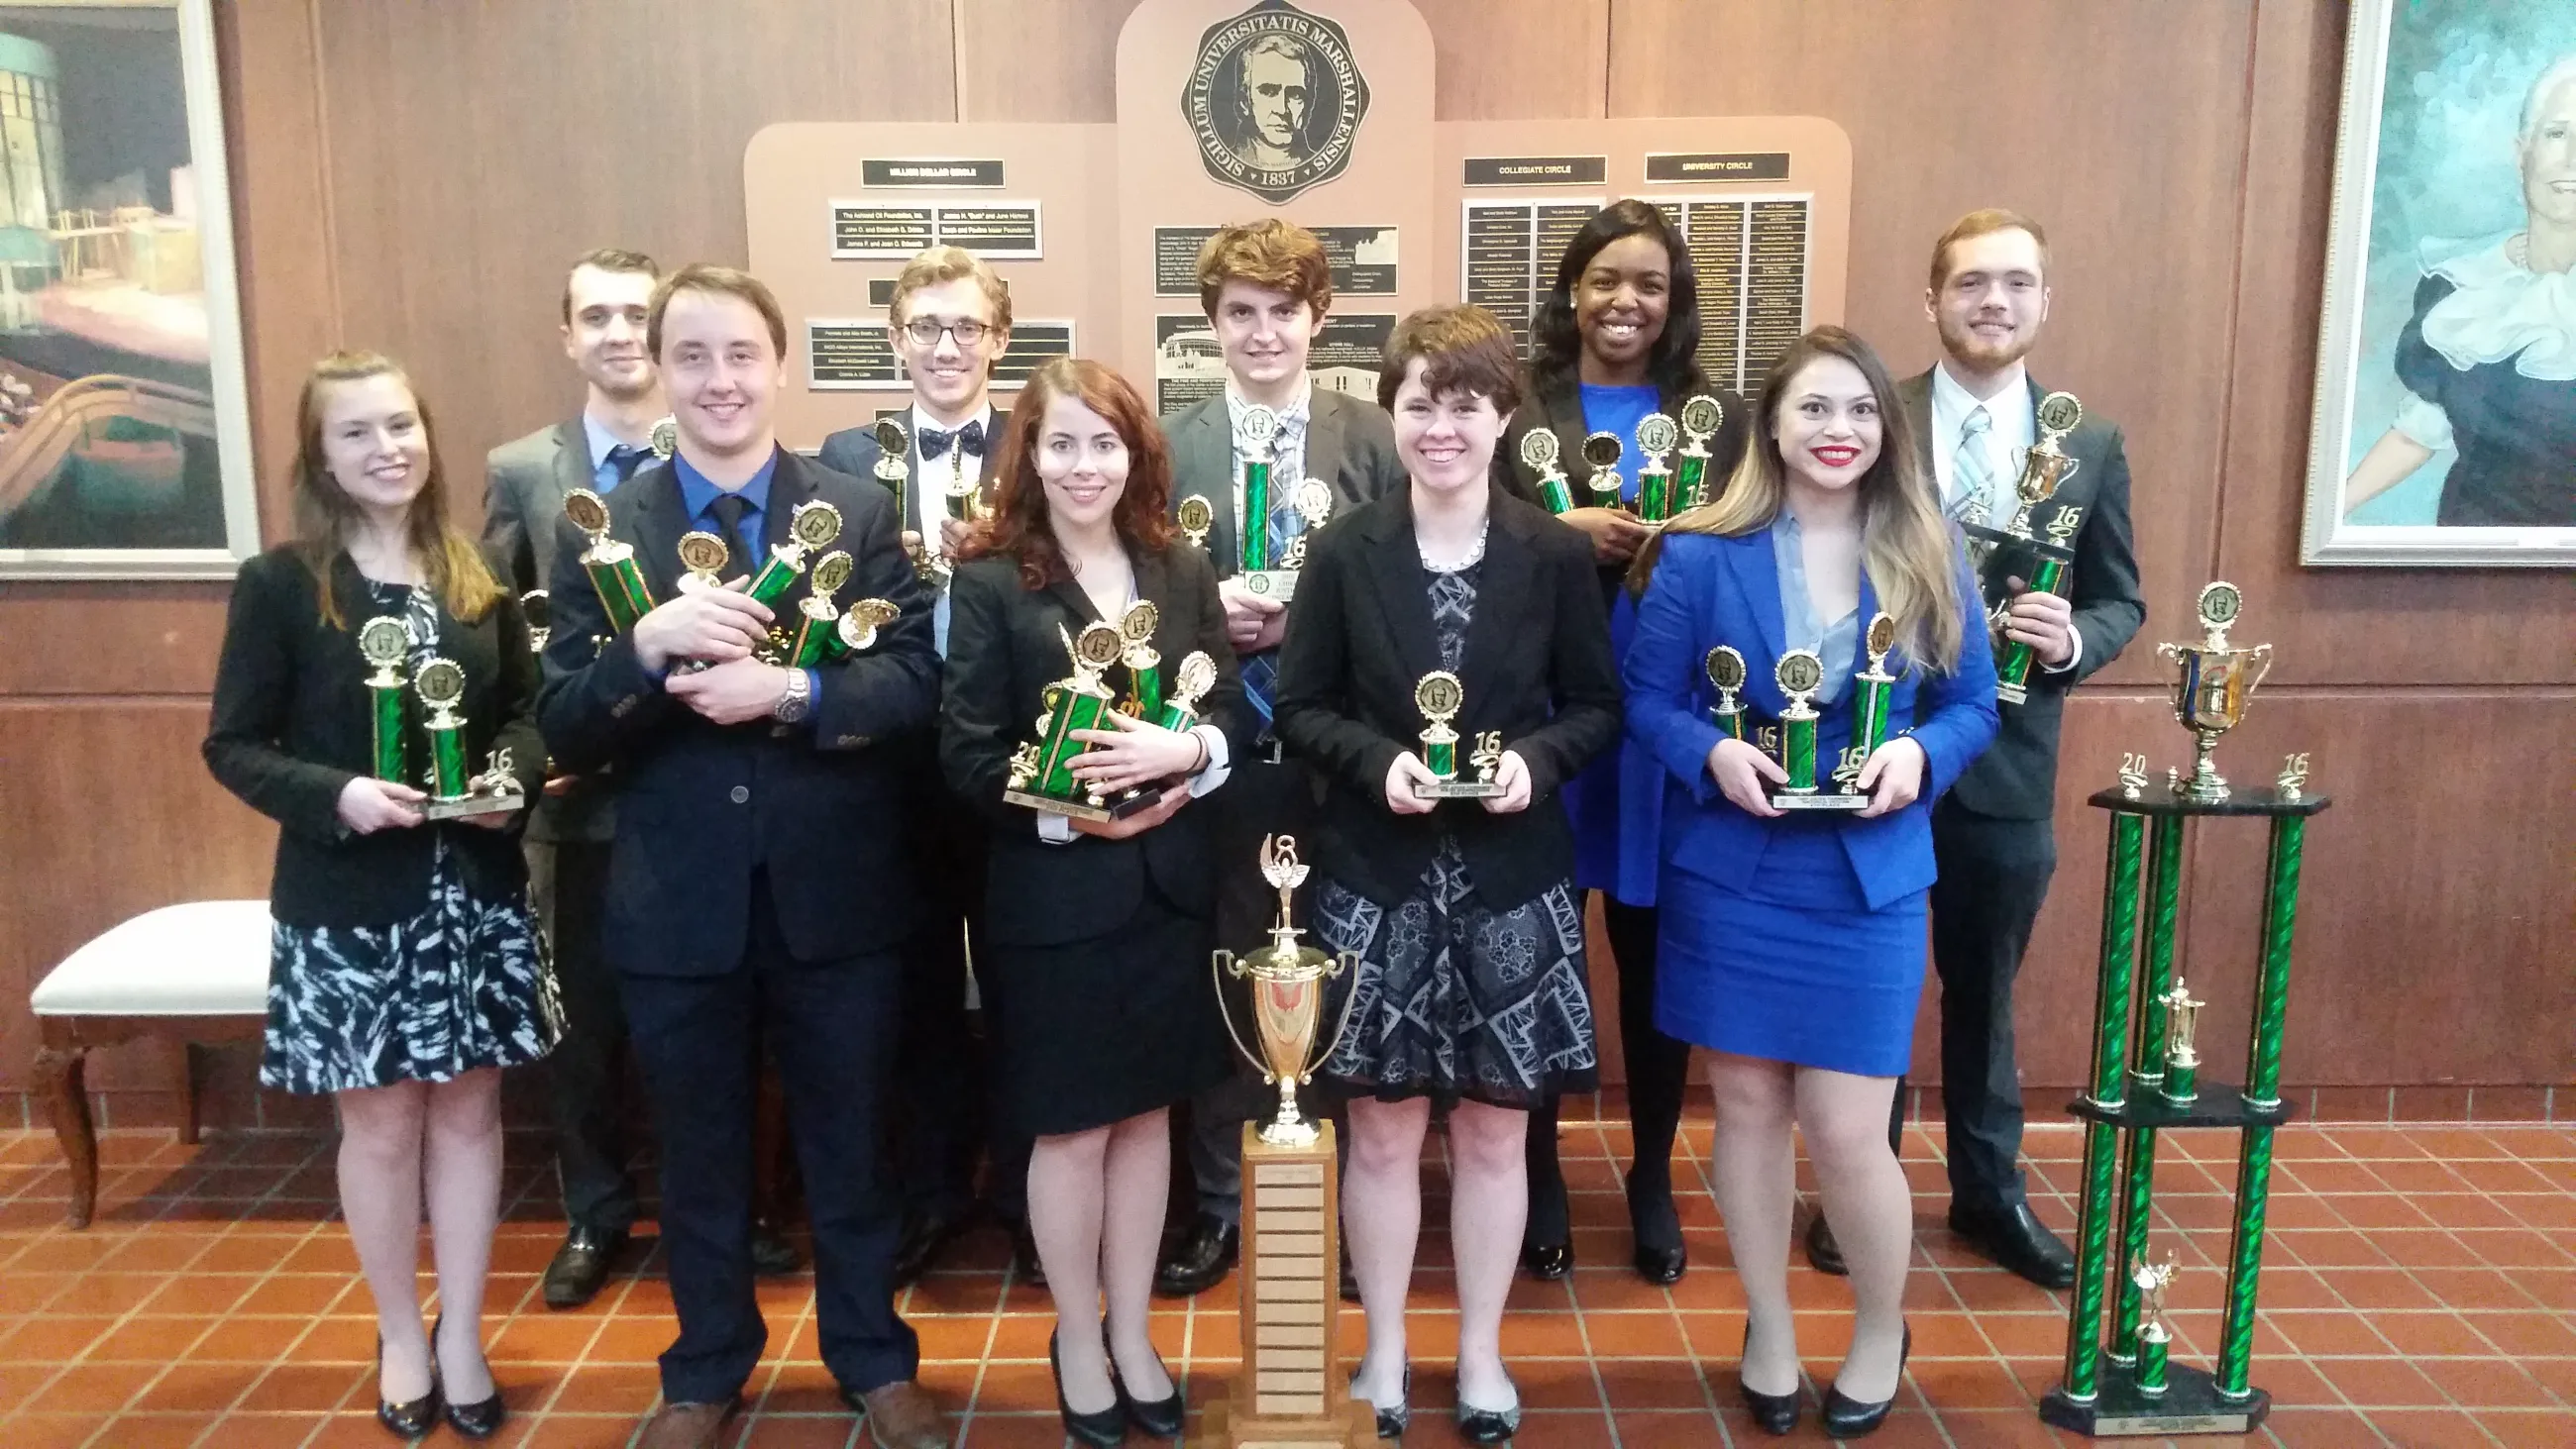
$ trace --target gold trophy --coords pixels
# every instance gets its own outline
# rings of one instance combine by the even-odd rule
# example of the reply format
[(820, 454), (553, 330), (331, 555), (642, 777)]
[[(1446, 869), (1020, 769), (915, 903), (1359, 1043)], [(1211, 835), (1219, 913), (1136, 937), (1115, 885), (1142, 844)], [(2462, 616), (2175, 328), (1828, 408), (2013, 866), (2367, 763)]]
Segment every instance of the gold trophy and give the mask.
[(1567, 477), (1559, 465), (1561, 444), (1554, 432), (1546, 428), (1532, 428), (1524, 435), (1519, 450), (1521, 460), (1537, 474), (1536, 485), (1542, 505), (1552, 514), (1563, 514), (1574, 506)]
[(1064, 636), (1073, 674), (1045, 688), (1046, 713), (1036, 722), (1037, 739), (1025, 743), (1012, 755), (1004, 801), (1039, 811), (1099, 822), (1115, 818), (1109, 802), (1100, 788), (1075, 779), (1069, 766), (1089, 746), (1071, 737), (1074, 731), (1102, 728), (1105, 715), (1114, 705), (1114, 696), (1102, 681), (1107, 670), (1120, 662), (1126, 645), (1117, 625), (1095, 620), (1077, 636)]
[(1411, 788), (1417, 799), (1485, 798), (1502, 796), (1504, 788), (1495, 778), (1502, 752), (1498, 731), (1480, 735), (1470, 762), (1478, 770), (1475, 779), (1458, 779), (1457, 748), (1460, 736), (1450, 723), (1463, 706), (1463, 688), (1457, 676), (1445, 670), (1428, 673), (1417, 683), (1416, 703), (1429, 722), (1421, 734), (1422, 760), (1436, 779), (1428, 783), (1416, 781)]
[(1685, 439), (1675, 477), (1678, 511), (1703, 506), (1711, 500), (1707, 472), (1711, 460), (1706, 444), (1721, 428), (1724, 415), (1722, 405), (1713, 397), (1701, 393), (1685, 400), (1680, 410), (1680, 427)]
[(835, 597), (854, 571), (854, 561), (847, 552), (835, 550), (818, 560), (813, 567), (808, 595), (798, 601), (799, 620), (793, 643), (786, 654), (786, 666), (793, 668), (816, 667), (833, 657), (833, 645), (838, 635), (840, 614)]
[(677, 553), (685, 571), (685, 582), (697, 587), (711, 588), (721, 586), (723, 571), (729, 561), (730, 551), (727, 542), (716, 533), (693, 530), (682, 535), (677, 544)]
[(876, 644), (879, 630), (899, 616), (899, 608), (883, 598), (869, 597), (857, 601), (841, 614), (835, 633), (834, 658), (866, 651)]
[(1624, 448), (1616, 435), (1606, 431), (1598, 431), (1588, 435), (1582, 445), (1582, 456), (1589, 470), (1586, 482), (1591, 506), (1615, 509), (1620, 506), (1624, 482), (1617, 468)]
[(2009, 643), (2003, 630), (2011, 598), (2005, 580), (2018, 576), (2035, 590), (2062, 594), (2073, 555), (2070, 542), (2082, 515), (2052, 520), (2050, 541), (2042, 542), (2032, 531), (2033, 512), (2077, 472), (2078, 461), (2063, 451), (2061, 441), (2080, 424), (2084, 411), (2074, 395), (2055, 391), (2042, 398), (2036, 408), (2037, 441), (2024, 454), (2015, 486), (2016, 510), (2004, 528), (1993, 527), (1986, 517), (1986, 500), (1977, 500), (1962, 525), (1972, 566), (1979, 572), (1998, 666), (1999, 699), (2012, 704), (2024, 703), (2031, 653), (2027, 646)]
[[(1235, 1449), (1334, 1445), (1354, 1449), (1375, 1443), (1374, 1408), (1350, 1398), (1338, 1348), (1338, 1178), (1333, 1124), (1303, 1117), (1295, 1092), (1334, 1051), (1349, 1025), (1358, 994), (1350, 993), (1331, 1039), (1318, 1043), (1328, 978), (1356, 974), (1358, 959), (1300, 945), (1292, 920), (1293, 895), (1309, 874), (1290, 836), (1266, 838), (1259, 858), (1264, 877), (1279, 893), (1280, 906), (1270, 945), (1243, 957), (1219, 949), (1210, 963), (1223, 1015), (1237, 1048), (1279, 1095), (1279, 1110), (1267, 1124), (1242, 1127), (1243, 1194), (1241, 1237), (1244, 1267), (1239, 1305), (1243, 1365), (1228, 1395), (1208, 1407), (1203, 1442)], [(1257, 1051), (1244, 1041), (1224, 991), (1228, 977), (1248, 982)]]
[(2172, 703), (2176, 719), (2197, 736), (2196, 754), (2192, 775), (2177, 791), (2184, 799), (2201, 803), (2225, 801), (2230, 787), (2214, 768), (2212, 752), (2219, 736), (2240, 723), (2251, 694), (2268, 672), (2273, 647), (2267, 642), (2250, 648), (2230, 648), (2227, 634), (2241, 611), (2241, 592), (2231, 584), (2219, 580), (2206, 585), (2198, 596), (2198, 614), (2205, 632), (2201, 644), (2159, 643), (2158, 655), (2179, 665), (2179, 673), (2173, 685)]
[(587, 535), (589, 543), (579, 560), (597, 593), (612, 634), (625, 631), (655, 606), (631, 544), (610, 537), (611, 515), (605, 500), (591, 489), (575, 489), (566, 495), (564, 512), (577, 529)]
[(2196, 1072), (2200, 1060), (2196, 1051), (2196, 1027), (2198, 1011), (2207, 1003), (2191, 995), (2185, 982), (2177, 975), (2170, 990), (2157, 999), (2167, 1012), (2167, 1039), (2164, 1069), (2159, 1089), (2163, 1097), (2175, 1107), (2187, 1106), (2197, 1099)]
[(1192, 546), (1205, 549), (1207, 536), (1213, 525), (1213, 510), (1208, 500), (1203, 495), (1193, 494), (1181, 499), (1176, 511), (1176, 521), (1185, 538)]

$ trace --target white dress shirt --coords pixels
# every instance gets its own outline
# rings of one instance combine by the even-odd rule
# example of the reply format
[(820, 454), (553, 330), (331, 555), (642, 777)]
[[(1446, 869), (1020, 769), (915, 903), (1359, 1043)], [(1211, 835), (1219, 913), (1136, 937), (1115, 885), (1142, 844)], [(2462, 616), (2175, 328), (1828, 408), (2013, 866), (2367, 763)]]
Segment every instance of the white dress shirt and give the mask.
[[(1965, 425), (1973, 411), (1984, 408), (1989, 425), (1984, 438), (1990, 484), (1984, 506), (1987, 525), (2001, 528), (2011, 521), (2020, 505), (2016, 487), (2023, 457), (2036, 441), (2036, 417), (2025, 367), (2017, 361), (1990, 399), (1980, 400), (1954, 379), (1946, 366), (1934, 366), (1930, 394), (1931, 452), (1941, 500), (1946, 512), (1958, 491), (1956, 462)], [(2082, 638), (2079, 632), (2071, 636), (2072, 651), (2064, 665), (2042, 665), (2054, 673), (2072, 669), (2081, 658)]]

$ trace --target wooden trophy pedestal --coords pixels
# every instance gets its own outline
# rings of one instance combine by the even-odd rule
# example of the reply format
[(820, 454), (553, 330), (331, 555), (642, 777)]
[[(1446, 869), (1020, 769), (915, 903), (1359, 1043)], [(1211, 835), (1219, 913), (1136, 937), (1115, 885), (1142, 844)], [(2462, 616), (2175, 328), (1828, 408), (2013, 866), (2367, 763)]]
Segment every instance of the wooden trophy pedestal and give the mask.
[(1209, 1406), (1198, 1442), (1233, 1449), (1313, 1449), (1313, 1445), (1360, 1449), (1377, 1443), (1373, 1407), (1351, 1400), (1338, 1348), (1339, 1264), (1336, 1149), (1333, 1123), (1322, 1122), (1313, 1145), (1283, 1148), (1261, 1142), (1250, 1123), (1243, 1128), (1242, 1264), (1239, 1299), (1243, 1368), (1227, 1396)]

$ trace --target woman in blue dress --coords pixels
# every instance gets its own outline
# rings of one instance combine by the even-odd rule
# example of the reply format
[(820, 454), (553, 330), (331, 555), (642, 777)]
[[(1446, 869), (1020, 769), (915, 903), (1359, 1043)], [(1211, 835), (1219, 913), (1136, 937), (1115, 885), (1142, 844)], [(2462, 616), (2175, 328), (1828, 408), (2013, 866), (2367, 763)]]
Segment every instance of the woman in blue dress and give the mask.
[[(1857, 1302), (1853, 1338), (1823, 1410), (1826, 1429), (1841, 1438), (1875, 1429), (1895, 1396), (1907, 1345), (1901, 1310), (1911, 1238), (1910, 1194), (1884, 1130), (1895, 1078), (1905, 1070), (1926, 961), (1926, 894), (1934, 876), (1930, 805), (1986, 747), (1997, 729), (1994, 671), (1972, 577), (1918, 467), (1916, 445), (1885, 368), (1864, 341), (1827, 326), (1801, 337), (1774, 369), (1753, 410), (1756, 437), (1719, 501), (1675, 520), (1639, 558), (1637, 631), (1624, 665), (1628, 733), (1666, 772), (1660, 831), (1658, 1028), (1712, 1050), (1717, 1196), (1749, 1309), (1740, 1389), (1757, 1422), (1785, 1434), (1798, 1416), (1800, 1375), (1785, 1274), (1794, 1199), (1792, 1127), (1803, 1130), (1831, 1226), (1844, 1247)], [(1775, 810), (1770, 797), (1788, 775), (1756, 742), (1787, 705), (1773, 668), (1793, 648), (1822, 656), (1817, 755), (1826, 772), (1849, 736), (1866, 624), (1883, 610), (1896, 626), (1888, 719), (1908, 723), (1860, 762), (1851, 788), (1869, 799), (1860, 811)], [(1737, 649), (1747, 667), (1742, 740), (1719, 729), (1704, 661), (1719, 644)]]

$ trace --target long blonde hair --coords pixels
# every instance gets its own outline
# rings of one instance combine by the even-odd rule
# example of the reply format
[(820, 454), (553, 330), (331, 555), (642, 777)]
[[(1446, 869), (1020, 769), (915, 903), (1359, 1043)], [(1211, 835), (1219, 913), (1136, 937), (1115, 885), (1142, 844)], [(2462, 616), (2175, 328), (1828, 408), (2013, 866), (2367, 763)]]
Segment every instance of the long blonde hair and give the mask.
[(1630, 574), (1630, 588), (1642, 594), (1659, 557), (1661, 537), (1675, 532), (1739, 536), (1769, 527), (1783, 508), (1787, 471), (1777, 437), (1778, 416), (1792, 382), (1812, 361), (1838, 357), (1861, 370), (1877, 402), (1881, 423), (1880, 455), (1855, 486), (1860, 490), (1864, 566), (1882, 607), (1896, 622), (1899, 643), (1909, 657), (1945, 673), (1955, 670), (1966, 626), (1956, 580), (1961, 554), (1919, 462), (1913, 432), (1886, 368), (1866, 342), (1842, 328), (1822, 325), (1798, 339), (1771, 370), (1756, 401), (1754, 437), (1718, 498), (1673, 520), (1640, 551)]
[(343, 547), (344, 530), (358, 515), (358, 507), (330, 471), (322, 443), (325, 388), (379, 376), (392, 376), (413, 394), (414, 404), (430, 446), (426, 481), (407, 509), (407, 546), (422, 567), (427, 583), (450, 615), (465, 622), (477, 621), (504, 592), (473, 540), (450, 523), (445, 480), (428, 407), (399, 363), (372, 351), (337, 351), (319, 360), (307, 374), (296, 409), (298, 446), (291, 478), (298, 552), (316, 581), (322, 619), (337, 629), (350, 627), (331, 588), (332, 563)]

